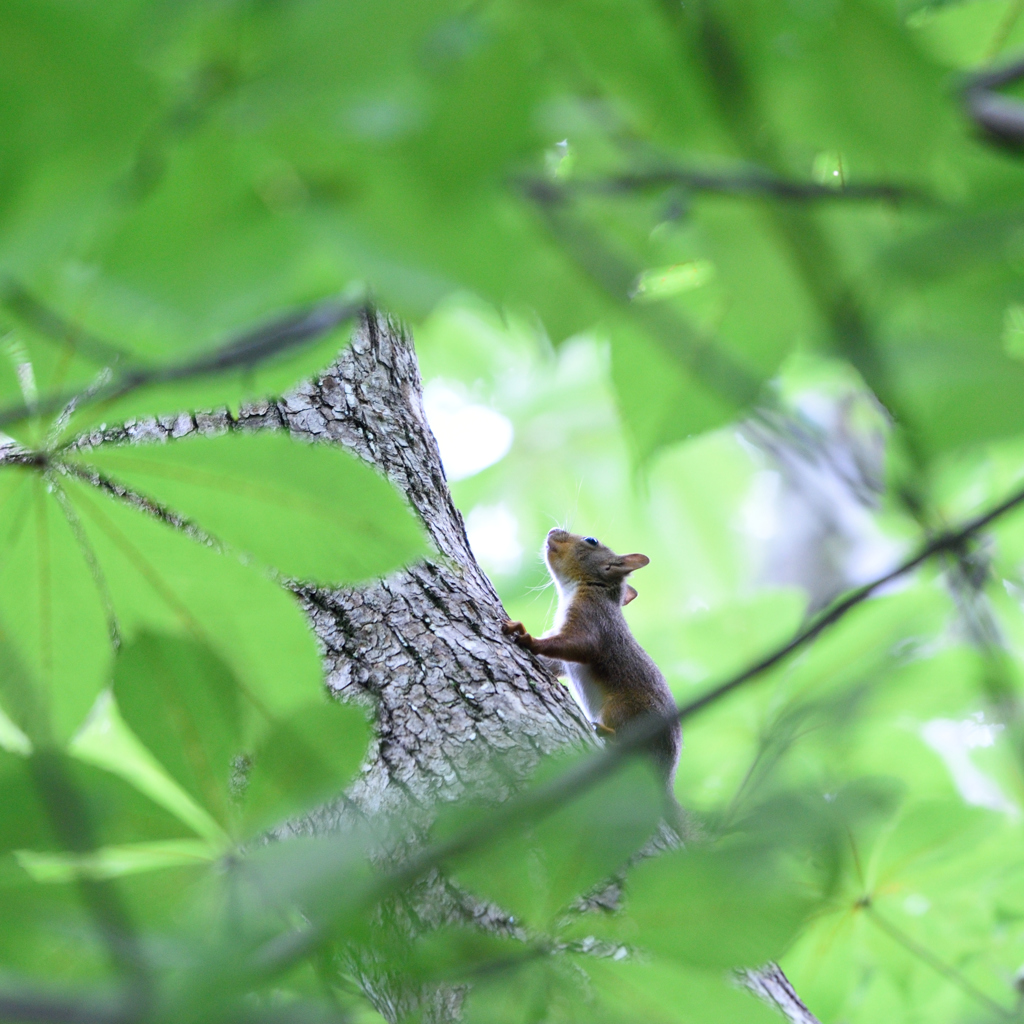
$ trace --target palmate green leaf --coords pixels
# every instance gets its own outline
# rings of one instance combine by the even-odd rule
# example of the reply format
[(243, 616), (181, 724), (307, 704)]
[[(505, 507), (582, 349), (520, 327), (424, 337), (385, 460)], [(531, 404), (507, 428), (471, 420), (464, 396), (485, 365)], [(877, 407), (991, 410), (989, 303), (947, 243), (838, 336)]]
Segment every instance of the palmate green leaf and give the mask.
[(784, 360), (799, 347), (806, 349), (818, 345), (824, 334), (824, 316), (777, 228), (767, 210), (754, 203), (721, 197), (705, 197), (695, 203), (693, 220), (705, 241), (705, 250), (723, 294), (723, 310), (716, 323), (716, 339), (723, 347), (743, 357), (765, 379), (777, 373)]
[[(936, 171), (932, 156), (960, 138), (959, 116), (947, 88), (944, 70), (915, 44), (913, 36), (895, 8), (868, 0), (844, 0), (827, 16), (823, 5), (814, 4), (804, 12), (769, 4), (746, 5), (728, 0), (715, 4), (717, 22), (727, 30), (749, 81), (748, 87), (780, 137), (786, 156), (803, 156), (809, 163), (821, 150), (838, 150), (847, 162), (847, 174), (911, 181)], [(788, 33), (785, 46), (772, 45), (780, 32)]]
[(808, 928), (782, 963), (798, 990), (825, 1014), (868, 1022), (881, 1004), (889, 1004), (893, 1013), (927, 1012), (934, 1020), (993, 1013), (986, 999), (1008, 1007), (1015, 999), (1010, 982), (1024, 952), (1019, 931), (1013, 926), (1019, 860), (1015, 855), (1021, 827), (991, 812), (965, 806), (960, 800), (910, 801), (878, 837), (850, 834), (865, 874), (856, 874), (832, 907)]
[(121, 715), (137, 736), (175, 780), (225, 827), (229, 824), (232, 808), (229, 790), (233, 759), (241, 753), (244, 697), (230, 669), (205, 646), (190, 639), (169, 637), (143, 632), (119, 651), (114, 668), (114, 692)]
[(0, 755), (0, 847), (0, 853), (6, 854), (19, 849), (45, 849), (53, 847), (50, 817), (42, 804), (32, 777), (29, 763), (26, 757), (2, 751)]
[(811, 887), (796, 864), (773, 849), (749, 845), (712, 849), (677, 850), (637, 865), (629, 874), (625, 916), (611, 927), (611, 935), (672, 961), (699, 968), (728, 968), (749, 966), (779, 957), (818, 902)]
[(297, 443), (283, 433), (262, 432), (257, 434), (232, 433), (218, 437), (191, 437), (161, 445), (106, 447), (90, 452), (83, 461), (192, 520), (216, 537), (252, 554), (290, 576), (330, 583), (352, 582), (390, 571), (426, 552), (423, 536), (398, 493), (369, 467), (338, 447)]
[(498, 949), (492, 939), (488, 959), (474, 960), (489, 944), (482, 940), (471, 943), (465, 941), (474, 969), (464, 1012), (468, 1022), (498, 1021), (513, 1024), (570, 1024), (635, 1024), (638, 1020), (655, 1024), (762, 1024), (776, 1019), (774, 1012), (747, 992), (740, 990), (725, 972), (701, 972), (662, 960), (617, 959), (576, 955), (568, 957), (531, 951), (520, 943), (505, 941)]
[[(466, 855), (455, 865), (454, 876), (471, 891), (489, 898), (535, 927), (549, 926), (572, 900), (612, 877), (652, 834), (665, 808), (662, 786), (646, 759), (636, 759), (609, 777), (535, 822), (519, 822), (495, 832), (485, 846)], [(541, 767), (534, 782), (538, 785), (574, 767), (579, 758), (557, 759)], [(462, 808), (437, 826), (442, 837), (485, 809)]]
[(900, 879), (913, 880), (922, 872), (926, 873), (938, 861), (949, 860), (970, 852), (997, 823), (997, 816), (988, 810), (969, 806), (958, 800), (934, 800), (909, 804), (876, 848), (868, 865), (867, 881), (871, 890), (884, 889)]
[(41, 472), (6, 466), (0, 473), (0, 653), (5, 671), (0, 684), (0, 700), (10, 718), (37, 744), (65, 743), (79, 726), (102, 687), (110, 651), (110, 628), (99, 588), (80, 538), (58, 499), (59, 494)]
[(340, 793), (350, 781), (364, 758), (371, 731), (364, 712), (356, 706), (341, 704), (332, 700), (312, 705), (276, 723), (262, 744), (254, 753), (252, 769), (247, 782), (243, 815), (245, 832), (251, 834), (292, 814), (308, 809)]
[(192, 540), (178, 531), (97, 490), (68, 479), (63, 483), (100, 566), (124, 643), (129, 642), (142, 631), (187, 635), (207, 645), (232, 671), (247, 696), (242, 729), (247, 742), (261, 734), (277, 716), (285, 716), (319, 698), (323, 682), (314, 639), (299, 606), (285, 590), (259, 572)]
[(538, 949), (529, 943), (477, 929), (455, 926), (444, 926), (412, 940), (406, 936), (397, 936), (385, 941), (386, 955), (392, 963), (399, 965), (403, 976), (421, 983), (451, 983), (470, 982), (494, 973), (507, 979), (515, 971), (537, 959)]
[[(948, 217), (936, 226), (928, 226), (881, 254), (880, 273), (889, 275), (888, 311), (883, 324), (883, 350), (890, 374), (899, 387), (904, 416), (926, 453), (939, 454), (954, 448), (1018, 434), (1024, 428), (1019, 399), (1024, 383), (1024, 366), (1017, 343), (1020, 293), (1019, 246), (1021, 215), (1018, 206)], [(941, 252), (949, 262), (935, 258)]]
[[(694, 63), (679, 59), (678, 44), (661, 4), (647, 0), (630, 0), (620, 3), (592, 0), (585, 3), (531, 3), (534, 33), (549, 46), (549, 62), (564, 65), (574, 91), (584, 92), (588, 83), (599, 81), (605, 95), (617, 98), (624, 109), (615, 112), (630, 119), (633, 129), (662, 144), (677, 144), (682, 140), (697, 147), (715, 135), (716, 126), (702, 94), (699, 70)], [(551, 123), (554, 138), (578, 136), (584, 128), (578, 111), (567, 105), (562, 119), (557, 108), (545, 111), (547, 123)]]

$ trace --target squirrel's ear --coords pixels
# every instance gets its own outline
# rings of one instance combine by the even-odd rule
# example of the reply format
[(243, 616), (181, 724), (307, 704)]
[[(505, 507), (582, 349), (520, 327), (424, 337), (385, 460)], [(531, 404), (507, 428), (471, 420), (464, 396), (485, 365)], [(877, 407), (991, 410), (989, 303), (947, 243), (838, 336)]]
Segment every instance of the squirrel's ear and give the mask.
[(628, 604), (638, 596), (637, 590), (630, 585), (626, 584), (624, 592), (624, 596), (621, 604), (624, 606)]
[(650, 559), (645, 555), (637, 553), (622, 556), (621, 561), (624, 567), (630, 572), (637, 570), (649, 564)]

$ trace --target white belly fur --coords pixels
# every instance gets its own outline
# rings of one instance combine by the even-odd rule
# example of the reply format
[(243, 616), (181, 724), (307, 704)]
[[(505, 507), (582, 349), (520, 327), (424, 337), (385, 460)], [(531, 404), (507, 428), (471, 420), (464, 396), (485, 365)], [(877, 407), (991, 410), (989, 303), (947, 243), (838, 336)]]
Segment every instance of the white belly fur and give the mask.
[[(563, 662), (563, 670), (568, 677), (574, 698), (592, 723), (599, 723), (604, 699), (604, 693), (595, 680), (589, 666), (579, 663)], [(550, 636), (560, 632), (564, 625), (568, 611), (577, 588), (577, 583), (562, 584), (554, 577), (559, 599), (553, 628), (543, 635)]]
[(596, 723), (600, 722), (602, 708), (604, 701), (604, 690), (597, 682), (589, 666), (583, 664), (566, 662), (565, 666), (573, 695), (591, 722)]

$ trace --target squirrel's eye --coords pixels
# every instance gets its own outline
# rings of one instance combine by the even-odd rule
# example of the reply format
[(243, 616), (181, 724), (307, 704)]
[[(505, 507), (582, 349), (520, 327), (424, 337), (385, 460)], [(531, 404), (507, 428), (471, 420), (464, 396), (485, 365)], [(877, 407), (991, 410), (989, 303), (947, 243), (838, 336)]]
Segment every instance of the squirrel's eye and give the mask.
[(592, 537), (585, 537), (584, 542), (594, 547), (598, 546), (598, 540)]

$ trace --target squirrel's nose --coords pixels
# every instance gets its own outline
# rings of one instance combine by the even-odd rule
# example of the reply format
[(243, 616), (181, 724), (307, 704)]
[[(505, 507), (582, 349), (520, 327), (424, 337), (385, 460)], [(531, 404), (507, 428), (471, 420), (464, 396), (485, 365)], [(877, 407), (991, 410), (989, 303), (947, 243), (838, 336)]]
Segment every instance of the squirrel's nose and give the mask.
[(566, 530), (556, 527), (549, 530), (547, 535), (548, 539), (557, 541), (566, 539), (570, 536)]

